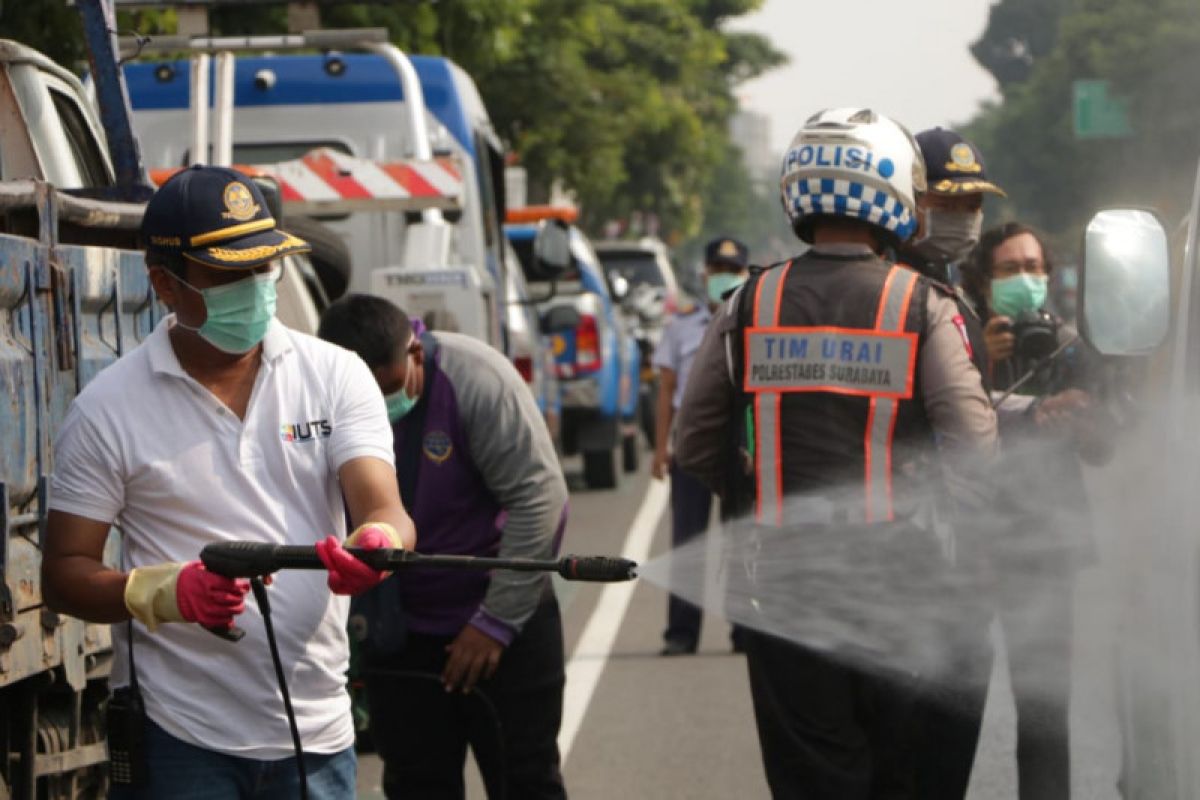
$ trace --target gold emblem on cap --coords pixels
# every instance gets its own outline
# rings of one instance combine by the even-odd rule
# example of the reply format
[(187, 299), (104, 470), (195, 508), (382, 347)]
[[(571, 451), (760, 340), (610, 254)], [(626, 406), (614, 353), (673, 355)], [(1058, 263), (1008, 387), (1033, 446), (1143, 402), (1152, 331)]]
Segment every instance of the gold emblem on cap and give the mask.
[(252, 219), (260, 210), (260, 206), (254, 202), (253, 196), (247, 186), (241, 182), (233, 181), (226, 186), (223, 193), (223, 200), (227, 210), (221, 214), (223, 218), (245, 221)]
[(950, 149), (950, 162), (945, 164), (945, 169), (951, 172), (978, 173), (982, 171), (982, 167), (976, 159), (973, 149), (966, 142), (959, 142)]
[(731, 240), (724, 240), (719, 247), (718, 254), (723, 257), (738, 257), (738, 249), (735, 243)]

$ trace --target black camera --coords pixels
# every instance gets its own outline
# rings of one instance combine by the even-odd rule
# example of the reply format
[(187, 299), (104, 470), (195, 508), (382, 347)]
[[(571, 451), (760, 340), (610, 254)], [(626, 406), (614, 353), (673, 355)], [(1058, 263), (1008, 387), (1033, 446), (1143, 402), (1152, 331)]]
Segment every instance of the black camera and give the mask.
[(1058, 323), (1055, 317), (1046, 311), (1041, 309), (1034, 311), (1024, 311), (1016, 316), (1011, 327), (1014, 338), (1014, 351), (1020, 358), (1030, 360), (1040, 360), (1052, 354), (1058, 347)]

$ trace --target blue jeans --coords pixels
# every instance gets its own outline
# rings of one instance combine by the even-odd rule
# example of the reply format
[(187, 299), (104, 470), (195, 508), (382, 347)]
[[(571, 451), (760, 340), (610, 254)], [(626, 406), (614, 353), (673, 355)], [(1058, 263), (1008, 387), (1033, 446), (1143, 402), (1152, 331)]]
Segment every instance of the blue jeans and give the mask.
[[(147, 718), (145, 742), (149, 779), (139, 787), (115, 786), (110, 789), (109, 800), (296, 800), (300, 797), (298, 773), (294, 757), (267, 761), (235, 757), (194, 746), (175, 738)], [(356, 792), (356, 756), (352, 747), (333, 754), (305, 754), (309, 800), (353, 800)]]

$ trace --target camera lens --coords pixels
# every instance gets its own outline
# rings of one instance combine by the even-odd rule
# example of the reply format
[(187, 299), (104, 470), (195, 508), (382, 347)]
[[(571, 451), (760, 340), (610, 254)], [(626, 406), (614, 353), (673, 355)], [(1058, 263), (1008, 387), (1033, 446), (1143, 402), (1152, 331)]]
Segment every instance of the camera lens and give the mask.
[(1045, 311), (1023, 313), (1017, 317), (1012, 328), (1015, 341), (1015, 350), (1022, 358), (1034, 360), (1044, 358), (1052, 354), (1057, 347), (1057, 324), (1055, 319)]

